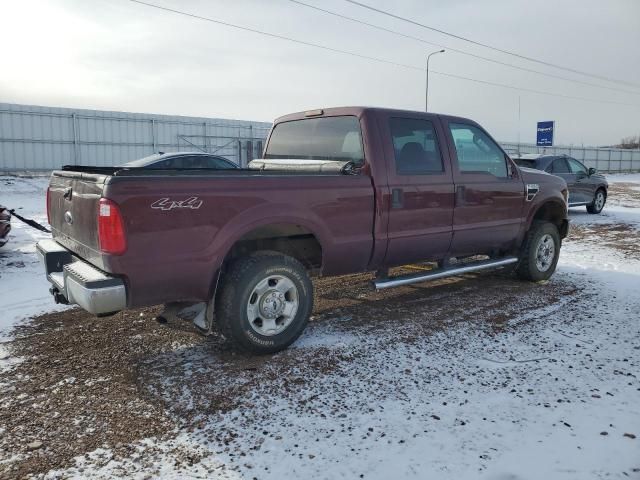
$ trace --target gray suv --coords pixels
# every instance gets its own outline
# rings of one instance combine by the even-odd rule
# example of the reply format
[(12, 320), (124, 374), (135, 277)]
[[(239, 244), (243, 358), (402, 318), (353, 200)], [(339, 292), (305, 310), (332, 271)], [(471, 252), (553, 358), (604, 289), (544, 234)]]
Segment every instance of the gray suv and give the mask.
[(601, 212), (605, 204), (608, 192), (608, 184), (604, 175), (597, 173), (596, 169), (586, 167), (579, 161), (571, 157), (563, 155), (525, 154), (513, 159), (521, 167), (536, 169), (561, 177), (566, 181), (569, 191), (569, 207), (586, 206), (588, 213), (597, 214)]

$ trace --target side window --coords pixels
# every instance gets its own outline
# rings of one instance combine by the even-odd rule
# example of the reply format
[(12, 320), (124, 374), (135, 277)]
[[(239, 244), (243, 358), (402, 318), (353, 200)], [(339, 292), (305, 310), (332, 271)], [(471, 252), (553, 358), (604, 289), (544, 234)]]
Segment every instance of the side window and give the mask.
[(181, 168), (181, 164), (180, 161), (182, 157), (174, 157), (151, 164), (149, 167), (155, 169), (170, 169)]
[(587, 169), (581, 163), (574, 159), (570, 158), (568, 158), (569, 168), (570, 166), (571, 173), (577, 174), (578, 173), (582, 173), (587, 174)]
[(433, 126), (431, 122), (426, 120), (403, 118), (390, 118), (390, 125), (395, 157), (396, 173), (401, 175), (424, 174), (430, 174), (439, 173), (444, 171), (442, 158)]
[(177, 168), (206, 168), (204, 157), (200, 156), (185, 156), (180, 158), (180, 160), (177, 164)]
[(225, 169), (234, 168), (234, 166), (231, 161), (224, 160), (220, 158), (209, 158), (207, 167), (210, 168)]
[(570, 173), (569, 167), (568, 167), (565, 158), (558, 158), (553, 161), (546, 170), (549, 173)]
[(495, 142), (488, 137), (483, 131), (474, 126), (465, 124), (450, 123), (449, 126), (456, 150), (459, 168), (461, 173), (488, 173), (496, 177), (503, 178), (508, 177), (508, 173), (505, 155)]

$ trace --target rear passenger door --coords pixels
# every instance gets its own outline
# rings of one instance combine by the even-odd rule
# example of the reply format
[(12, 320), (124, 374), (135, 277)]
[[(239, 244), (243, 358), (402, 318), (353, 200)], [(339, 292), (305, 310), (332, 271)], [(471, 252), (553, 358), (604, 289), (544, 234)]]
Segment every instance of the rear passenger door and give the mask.
[(571, 172), (566, 157), (558, 157), (552, 161), (550, 165), (545, 170), (546, 172), (562, 178), (566, 181), (569, 192), (568, 203), (579, 203), (584, 200), (581, 200), (582, 196), (577, 187), (577, 176)]
[(388, 245), (385, 262), (389, 266), (406, 264), (422, 260), (437, 260), (444, 257), (449, 250), (452, 234), (453, 200), (453, 187), (451, 167), (443, 158), (443, 151), (447, 151), (443, 141), (443, 131), (437, 117), (425, 114), (405, 114), (398, 116), (391, 114), (379, 116), (379, 126), (384, 138), (391, 138), (392, 142), (385, 142), (385, 156), (388, 174), (388, 185), (391, 195), (388, 226)]
[(451, 256), (459, 256), (471, 254), (487, 254), (511, 248), (520, 234), (525, 193), (524, 182), (506, 154), (489, 135), (476, 125), (461, 121), (445, 120), (453, 161), (453, 177), (455, 185), (455, 202), (451, 251)]

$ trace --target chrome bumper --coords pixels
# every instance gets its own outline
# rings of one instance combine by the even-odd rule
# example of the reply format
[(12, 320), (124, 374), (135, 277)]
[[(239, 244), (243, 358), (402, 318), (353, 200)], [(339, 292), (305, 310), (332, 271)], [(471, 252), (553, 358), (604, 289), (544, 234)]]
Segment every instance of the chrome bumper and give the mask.
[(122, 279), (108, 275), (90, 264), (76, 257), (68, 250), (53, 240), (44, 240), (37, 243), (37, 253), (44, 265), (48, 281), (52, 284), (51, 292), (57, 303), (67, 303), (76, 304), (92, 314), (103, 314), (116, 312), (126, 308), (126, 288)]

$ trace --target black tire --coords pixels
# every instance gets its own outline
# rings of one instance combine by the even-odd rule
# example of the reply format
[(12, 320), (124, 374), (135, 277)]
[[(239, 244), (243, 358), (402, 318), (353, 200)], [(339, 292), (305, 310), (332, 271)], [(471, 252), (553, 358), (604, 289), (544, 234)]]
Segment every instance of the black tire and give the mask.
[[(606, 202), (607, 194), (603, 188), (599, 188), (594, 194), (594, 198), (592, 204), (586, 207), (588, 213), (593, 214), (597, 214), (601, 213), (602, 209), (603, 209)], [(603, 196), (600, 202), (599, 195)]]
[[(313, 286), (306, 270), (299, 261), (289, 256), (275, 252), (258, 252), (234, 261), (223, 275), (215, 300), (215, 314), (217, 327), (224, 337), (238, 349), (257, 354), (275, 353), (286, 348), (298, 338), (305, 328), (313, 308)], [(275, 299), (279, 302), (278, 309), (284, 303), (298, 303), (294, 314), (273, 318), (269, 317), (274, 323), (283, 318), (279, 327), (284, 329), (267, 334), (260, 333), (263, 326), (261, 318), (250, 319), (248, 311), (251, 306), (263, 315), (262, 310), (255, 306), (275, 304), (272, 317), (277, 315), (276, 303), (268, 300), (266, 295), (280, 295), (274, 288), (281, 281), (292, 286), (289, 292), (295, 292), (293, 300), (282, 297), (282, 301)], [(255, 289), (266, 280), (269, 290), (257, 296)]]
[[(559, 256), (561, 245), (561, 241), (558, 229), (555, 225), (549, 222), (534, 222), (528, 232), (521, 251), (520, 258), (516, 271), (517, 275), (523, 279), (533, 281), (539, 281), (546, 280), (551, 277), (556, 268)], [(539, 261), (538, 254), (540, 248), (545, 249), (549, 247), (550, 239), (553, 243), (553, 254), (551, 259), (547, 262)], [(549, 256), (542, 255), (541, 258), (545, 258)]]

